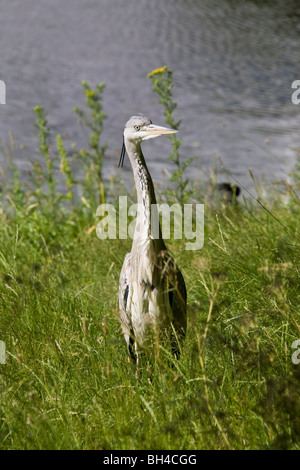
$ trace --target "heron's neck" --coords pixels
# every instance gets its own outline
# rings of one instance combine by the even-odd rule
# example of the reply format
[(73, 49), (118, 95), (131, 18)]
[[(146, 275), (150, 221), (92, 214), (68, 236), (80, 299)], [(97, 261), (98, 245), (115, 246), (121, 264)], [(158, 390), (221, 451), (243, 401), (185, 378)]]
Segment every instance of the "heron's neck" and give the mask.
[(140, 145), (127, 142), (126, 145), (126, 149), (130, 159), (133, 171), (136, 189), (137, 193), (138, 211), (136, 219), (136, 225), (133, 243), (145, 242), (150, 239), (155, 237), (157, 241), (157, 245), (161, 250), (164, 245), (159, 224), (157, 205), (152, 179), (147, 167)]

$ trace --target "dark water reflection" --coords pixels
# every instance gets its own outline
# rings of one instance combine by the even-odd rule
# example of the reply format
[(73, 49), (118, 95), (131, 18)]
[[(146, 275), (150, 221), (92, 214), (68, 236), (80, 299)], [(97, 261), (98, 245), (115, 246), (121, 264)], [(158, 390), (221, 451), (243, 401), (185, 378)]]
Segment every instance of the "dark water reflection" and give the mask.
[[(124, 123), (130, 115), (141, 112), (149, 115), (154, 122), (163, 124), (163, 114), (146, 76), (149, 71), (166, 64), (174, 71), (174, 98), (177, 103), (176, 118), (181, 120), (182, 156), (198, 156), (199, 160), (189, 169), (191, 177), (200, 178), (204, 170), (214, 165), (216, 155), (221, 156), (226, 167), (244, 184), (250, 184), (247, 177), (248, 168), (252, 166), (257, 177), (263, 172), (269, 178), (286, 176), (295, 162), (295, 148), (300, 146), (299, 126), (300, 120), (300, 107), (291, 103), (291, 83), (299, 78), (300, 1), (151, 0), (113, 0), (67, 0), (61, 1), (5, 0), (0, 5), (1, 24), (0, 35), (1, 61), (0, 79), (5, 81), (7, 89), (7, 104), (0, 106), (0, 136), (3, 142), (8, 141), (8, 132), (12, 130), (17, 146), (23, 143), (26, 152), (16, 151), (16, 157), (23, 171), (29, 167), (26, 160), (37, 156), (32, 108), (38, 104), (46, 108), (53, 133), (67, 134), (82, 147), (85, 143), (85, 136), (77, 123), (72, 109), (74, 105), (83, 106), (80, 81), (86, 78), (92, 86), (101, 81), (105, 82), (104, 105), (107, 117), (103, 139), (109, 143), (110, 155), (120, 148)], [(161, 179), (162, 170), (171, 168), (166, 159), (171, 149), (168, 139), (158, 139), (143, 147), (155, 179)], [(104, 165), (106, 177), (115, 171), (113, 159), (108, 157)], [(129, 163), (124, 173), (130, 175)]]

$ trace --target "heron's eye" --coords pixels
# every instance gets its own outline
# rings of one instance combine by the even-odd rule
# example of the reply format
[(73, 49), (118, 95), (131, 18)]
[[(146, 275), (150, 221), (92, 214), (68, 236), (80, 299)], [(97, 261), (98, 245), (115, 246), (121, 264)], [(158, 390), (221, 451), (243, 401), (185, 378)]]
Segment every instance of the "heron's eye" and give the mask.
[(140, 130), (140, 126), (139, 125), (135, 125), (134, 128), (137, 132), (138, 131)]

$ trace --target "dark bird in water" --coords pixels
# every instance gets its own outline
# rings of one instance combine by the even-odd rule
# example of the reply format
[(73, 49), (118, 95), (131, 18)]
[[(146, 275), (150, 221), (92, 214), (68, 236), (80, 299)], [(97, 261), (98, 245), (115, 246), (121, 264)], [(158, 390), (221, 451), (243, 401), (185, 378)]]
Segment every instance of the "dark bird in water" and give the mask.
[(222, 198), (222, 200), (228, 203), (230, 203), (234, 202), (239, 195), (241, 191), (239, 186), (229, 183), (225, 182), (223, 183), (218, 183), (217, 185), (217, 189)]

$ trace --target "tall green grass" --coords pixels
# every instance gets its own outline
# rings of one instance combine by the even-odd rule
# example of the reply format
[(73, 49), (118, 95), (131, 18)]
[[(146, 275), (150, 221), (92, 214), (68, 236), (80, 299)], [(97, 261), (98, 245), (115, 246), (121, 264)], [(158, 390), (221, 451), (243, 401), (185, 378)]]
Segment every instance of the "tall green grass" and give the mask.
[[(181, 359), (173, 368), (165, 359), (169, 352), (163, 350), (150, 384), (146, 372), (136, 379), (134, 364), (129, 361), (118, 318), (118, 278), (125, 254), (130, 250), (131, 240), (99, 240), (96, 235), (96, 206), (103, 196), (101, 172), (90, 167), (88, 177), (77, 181), (72, 170), (72, 162), (81, 158), (66, 151), (63, 141), (58, 137), (56, 151), (48, 146), (48, 131), (45, 114), (39, 107), (37, 121), (41, 156), (45, 156), (45, 164), (40, 163), (32, 183), (23, 182), (12, 168), (13, 179), (3, 179), (0, 234), (0, 339), (6, 343), (6, 364), (0, 364), (0, 448), (9, 449), (299, 449), (300, 427), (300, 366), (292, 363), (292, 342), (299, 337), (299, 278), (300, 232), (298, 183), (286, 188), (288, 200), (284, 205), (279, 197), (270, 202), (248, 200), (239, 204), (215, 206), (205, 199), (205, 240), (203, 250), (185, 251), (185, 241), (170, 239), (167, 243), (185, 277), (188, 293), (188, 323), (187, 336)], [(66, 191), (59, 194), (56, 178), (65, 178)], [(91, 187), (97, 187), (97, 198), (92, 202), (87, 199)], [(194, 193), (193, 197), (203, 203), (204, 195)], [(54, 165), (48, 158), (56, 159)]]

